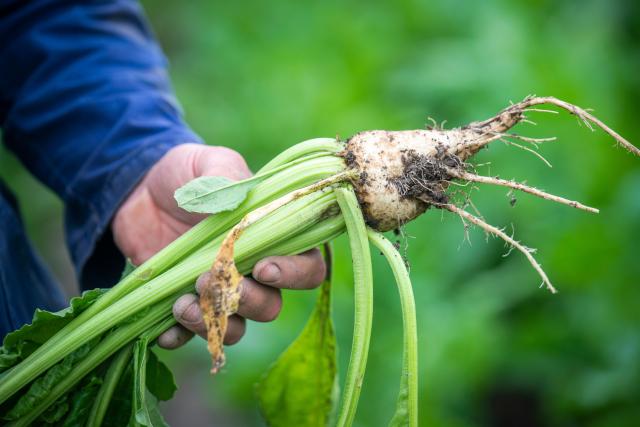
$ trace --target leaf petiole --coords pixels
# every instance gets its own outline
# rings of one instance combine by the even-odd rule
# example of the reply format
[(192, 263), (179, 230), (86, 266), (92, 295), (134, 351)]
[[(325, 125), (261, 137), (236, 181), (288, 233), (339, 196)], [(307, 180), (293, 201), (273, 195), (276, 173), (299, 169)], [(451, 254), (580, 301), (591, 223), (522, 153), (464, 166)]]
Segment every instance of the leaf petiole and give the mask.
[(404, 333), (403, 340), (403, 359), (400, 386), (395, 413), (389, 425), (394, 427), (405, 426), (418, 427), (418, 358), (416, 308), (410, 278), (403, 259), (391, 242), (378, 232), (368, 228), (368, 239), (379, 249), (388, 261), (396, 280), (401, 301)]
[(356, 411), (365, 371), (371, 334), (373, 307), (373, 289), (372, 266), (366, 228), (363, 216), (354, 192), (350, 185), (334, 189), (336, 197), (344, 218), (349, 239), (352, 256), (354, 277), (354, 331), (349, 365), (347, 371), (341, 406), (339, 412), (337, 426), (343, 427), (352, 425)]

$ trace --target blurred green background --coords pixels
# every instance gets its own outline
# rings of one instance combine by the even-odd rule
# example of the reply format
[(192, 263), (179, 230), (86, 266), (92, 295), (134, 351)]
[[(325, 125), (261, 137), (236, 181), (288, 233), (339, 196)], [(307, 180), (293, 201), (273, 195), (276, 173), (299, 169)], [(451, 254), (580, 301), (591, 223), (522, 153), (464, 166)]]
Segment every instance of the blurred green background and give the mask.
[[(288, 146), (316, 136), (348, 136), (360, 130), (423, 128), (429, 116), (452, 127), (489, 117), (509, 103), (532, 93), (555, 96), (596, 110), (597, 115), (637, 145), (640, 90), (640, 5), (636, 0), (506, 1), (316, 1), (170, 2), (142, 2), (170, 62), (174, 84), (189, 123), (210, 144), (230, 146), (243, 154), (254, 170)], [(554, 296), (539, 288), (538, 276), (518, 252), (503, 258), (507, 250), (501, 242), (473, 229), (468, 245), (459, 218), (432, 210), (406, 227), (402, 246), (410, 261), (417, 303), (420, 344), (421, 426), (640, 426), (640, 161), (619, 149), (601, 132), (591, 132), (570, 115), (531, 114), (538, 126), (521, 124), (516, 131), (531, 136), (558, 136), (558, 141), (543, 145), (542, 153), (554, 166), (551, 170), (531, 154), (498, 142), (475, 158), (483, 173), (515, 178), (602, 209), (596, 216), (520, 194), (513, 208), (504, 189), (483, 186), (470, 194), (487, 221), (514, 231), (518, 239), (538, 249), (538, 258), (560, 292)], [(288, 292), (280, 319), (270, 324), (250, 324), (244, 341), (228, 350), (228, 363), (223, 373), (211, 378), (205, 343), (196, 339), (182, 350), (161, 353), (174, 368), (180, 388), (177, 398), (163, 407), (171, 425), (260, 425), (253, 387), (259, 376), (300, 330), (310, 311), (315, 294)], [(401, 349), (401, 317), (392, 273), (374, 252), (376, 286), (373, 341), (356, 425), (384, 426), (392, 414), (399, 380)], [(60, 280), (72, 293), (74, 280), (62, 248), (61, 202), (34, 181), (6, 151), (0, 154), (0, 174), (21, 197), (30, 235)], [(343, 237), (335, 245), (334, 311), (340, 348), (341, 374), (346, 368), (352, 328), (352, 284), (347, 242)]]

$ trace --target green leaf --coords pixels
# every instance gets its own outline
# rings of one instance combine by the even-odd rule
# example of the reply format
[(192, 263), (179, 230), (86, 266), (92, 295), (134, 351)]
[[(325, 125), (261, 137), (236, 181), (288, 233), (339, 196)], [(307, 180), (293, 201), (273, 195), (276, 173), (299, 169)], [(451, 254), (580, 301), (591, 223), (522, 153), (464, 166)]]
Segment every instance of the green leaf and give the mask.
[(0, 347), (0, 372), (2, 372), (8, 368), (13, 366), (18, 363), (21, 359), (21, 350), (16, 349), (15, 351), (11, 351), (6, 349), (5, 347)]
[(146, 385), (150, 393), (154, 395), (158, 400), (165, 401), (170, 400), (173, 396), (177, 388), (173, 375), (169, 368), (160, 360), (151, 349), (149, 352), (146, 368)]
[(58, 382), (69, 374), (76, 363), (84, 358), (95, 346), (98, 342), (98, 338), (86, 343), (67, 356), (59, 363), (50, 368), (45, 374), (35, 380), (31, 385), (26, 393), (22, 395), (15, 405), (8, 413), (2, 417), (6, 420), (15, 420), (28, 413), (44, 399)]
[[(170, 427), (163, 418), (159, 408), (158, 401), (154, 395), (150, 393), (150, 392), (147, 388), (145, 391), (145, 400), (144, 415), (140, 412), (136, 412), (136, 422), (140, 423), (145, 426), (164, 427)], [(141, 420), (144, 420), (144, 423), (141, 423)]]
[(3, 346), (0, 350), (0, 373), (18, 363), (25, 358), (67, 324), (80, 313), (88, 307), (101, 295), (107, 290), (105, 289), (94, 289), (84, 292), (81, 296), (72, 298), (69, 307), (57, 312), (52, 312), (36, 309), (31, 324), (27, 324), (16, 330), (6, 335), (3, 342)]
[(102, 383), (102, 378), (94, 375), (88, 381), (84, 381), (71, 398), (71, 407), (62, 427), (84, 427), (96, 396)]
[(158, 401), (154, 395), (150, 392), (147, 386), (146, 376), (147, 372), (147, 364), (150, 359), (149, 340), (142, 338), (137, 341), (134, 347), (134, 373), (133, 402), (133, 412), (132, 423), (137, 426), (158, 427), (168, 426), (162, 417), (159, 410)]
[(330, 282), (326, 281), (323, 285), (313, 313), (302, 332), (269, 369), (258, 385), (257, 390), (261, 411), (268, 425), (273, 427), (290, 426), (309, 427), (313, 426), (322, 427), (329, 425), (333, 414), (338, 395), (336, 348), (336, 340), (331, 315)]
[[(96, 396), (91, 409), (88, 415), (85, 427), (102, 427), (105, 416), (114, 397), (114, 393), (117, 389), (120, 382), (128, 367), (131, 366), (131, 361), (133, 350), (133, 344), (128, 344), (120, 350), (104, 364), (105, 371), (102, 384)], [(130, 414), (130, 405), (127, 410)]]
[(118, 427), (127, 426), (132, 417), (132, 392), (134, 388), (134, 367), (133, 363), (129, 363), (118, 383), (110, 402), (105, 416), (102, 421), (102, 427)]
[(47, 424), (54, 424), (63, 418), (69, 409), (68, 395), (65, 395), (60, 398), (53, 404), (42, 414), (38, 420), (39, 422)]
[(212, 214), (232, 210), (239, 206), (246, 198), (249, 191), (267, 177), (267, 175), (258, 175), (241, 181), (233, 181), (227, 178), (219, 176), (205, 176), (197, 178), (189, 182), (177, 190), (174, 195), (175, 199), (180, 207), (190, 212)]

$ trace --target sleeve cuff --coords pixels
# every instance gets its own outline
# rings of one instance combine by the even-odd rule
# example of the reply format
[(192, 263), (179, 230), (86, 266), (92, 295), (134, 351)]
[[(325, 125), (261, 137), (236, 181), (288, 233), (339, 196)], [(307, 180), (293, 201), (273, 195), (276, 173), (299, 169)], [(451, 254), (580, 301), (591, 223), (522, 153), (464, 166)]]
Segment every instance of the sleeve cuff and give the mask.
[[(151, 141), (130, 152), (118, 168), (111, 173), (96, 196), (85, 203), (84, 209), (77, 209), (69, 205), (66, 216), (67, 242), (80, 284), (82, 290), (104, 287), (110, 287), (117, 283), (125, 264), (125, 258), (116, 246), (111, 232), (110, 223), (118, 208), (141, 180), (152, 166), (172, 148), (183, 143), (202, 142), (196, 135), (188, 131), (173, 135), (169, 138), (165, 137), (160, 141)], [(84, 212), (84, 215), (73, 215), (77, 212)]]

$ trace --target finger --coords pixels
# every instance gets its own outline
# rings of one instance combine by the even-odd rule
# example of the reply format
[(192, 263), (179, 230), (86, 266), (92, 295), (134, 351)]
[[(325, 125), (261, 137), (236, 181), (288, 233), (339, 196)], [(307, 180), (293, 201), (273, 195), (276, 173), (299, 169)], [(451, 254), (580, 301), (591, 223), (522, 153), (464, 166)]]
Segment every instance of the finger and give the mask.
[(199, 276), (196, 281), (195, 287), (198, 294), (201, 294), (205, 286), (207, 286), (212, 274), (211, 271), (206, 271)]
[(243, 156), (233, 149), (221, 146), (201, 146), (201, 149), (195, 153), (194, 166), (195, 177), (202, 176), (223, 176), (233, 180), (242, 180), (251, 177), (252, 174)]
[[(221, 146), (201, 146), (195, 151), (193, 163), (193, 171), (194, 177), (209, 176), (222, 176), (230, 179), (234, 181), (238, 181), (250, 178), (252, 174), (243, 156), (234, 150)], [(207, 214), (189, 213), (181, 217), (187, 224), (194, 225), (206, 218)]]
[(244, 317), (255, 321), (264, 322), (269, 322), (275, 320), (281, 310), (282, 304), (281, 290), (270, 286), (263, 285), (250, 278), (244, 278), (240, 286), (240, 296), (238, 314)]
[[(265, 286), (250, 278), (245, 277), (242, 281), (239, 287), (240, 296), (239, 301), (238, 314), (243, 317), (252, 320), (262, 322), (269, 322), (275, 320), (281, 310), (282, 304), (282, 297), (279, 289), (271, 286)], [(207, 284), (211, 274), (210, 272), (204, 272), (198, 279), (196, 283), (196, 290), (200, 293)]]
[(169, 349), (175, 349), (183, 345), (191, 339), (195, 334), (180, 325), (175, 325), (169, 329), (159, 336), (157, 341), (158, 345), (162, 348)]
[(253, 276), (257, 281), (267, 285), (279, 288), (302, 289), (309, 289), (317, 287), (324, 280), (326, 273), (326, 266), (319, 249), (313, 249), (299, 255), (291, 256), (276, 256), (268, 257), (258, 262), (253, 269)]
[(252, 174), (242, 156), (234, 150), (224, 147), (209, 146), (201, 144), (186, 143), (178, 145), (167, 152), (153, 167), (144, 179), (144, 184), (143, 188), (148, 190), (148, 194), (144, 193), (141, 195), (148, 195), (164, 215), (160, 219), (168, 225), (168, 235), (172, 237), (171, 241), (195, 224), (204, 219), (207, 215), (191, 213), (179, 208), (175, 200), (172, 196), (176, 190), (196, 178), (203, 176), (222, 176), (235, 181), (249, 178)]
[(176, 320), (184, 327), (188, 330), (201, 336), (205, 339), (207, 335), (206, 326), (203, 320), (198, 297), (193, 294), (186, 294), (177, 299), (173, 307), (173, 313)]
[[(180, 297), (173, 306), (173, 310), (174, 316), (181, 326), (185, 328), (189, 332), (197, 334), (207, 340), (207, 330), (203, 320), (198, 298), (195, 294), (187, 294)], [(244, 334), (246, 329), (245, 318), (235, 314), (228, 317), (227, 331), (223, 342), (228, 345), (234, 344), (239, 341)]]
[(244, 336), (246, 329), (246, 319), (236, 314), (229, 316), (228, 321), (227, 331), (224, 338), (223, 343), (226, 345), (232, 345), (237, 343)]

